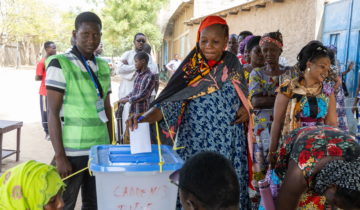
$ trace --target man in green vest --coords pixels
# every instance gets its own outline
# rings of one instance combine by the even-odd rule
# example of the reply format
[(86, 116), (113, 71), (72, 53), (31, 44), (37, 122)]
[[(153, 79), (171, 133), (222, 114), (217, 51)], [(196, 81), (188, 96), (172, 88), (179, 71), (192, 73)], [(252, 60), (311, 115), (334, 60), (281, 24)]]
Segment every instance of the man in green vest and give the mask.
[[(91, 12), (83, 12), (76, 17), (75, 24), (75, 29), (72, 33), (76, 43), (73, 47), (70, 52), (54, 56), (47, 60), (47, 71), (46, 86), (48, 97), (48, 105), (49, 131), (55, 154), (55, 161), (57, 169), (62, 178), (66, 177), (75, 172), (83, 168), (87, 167), (89, 150), (92, 145), (109, 144), (112, 131), (112, 127), (110, 97), (111, 90), (110, 83), (110, 69), (106, 61), (94, 56), (94, 53), (101, 41), (101, 34), (102, 24), (100, 18), (95, 14)], [(64, 209), (74, 209), (80, 188), (82, 191), (82, 209), (97, 209), (97, 204), (95, 183), (95, 179), (85, 171), (65, 181), (67, 187), (63, 194), (64, 203), (65, 203)]]

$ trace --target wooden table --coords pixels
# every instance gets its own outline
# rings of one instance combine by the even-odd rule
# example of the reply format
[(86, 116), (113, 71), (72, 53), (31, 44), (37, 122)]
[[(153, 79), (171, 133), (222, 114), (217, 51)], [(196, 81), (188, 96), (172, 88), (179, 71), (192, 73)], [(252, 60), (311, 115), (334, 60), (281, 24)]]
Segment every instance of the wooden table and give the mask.
[[(16, 161), (19, 161), (20, 147), (20, 141), (21, 127), (23, 126), (23, 122), (19, 121), (14, 121), (0, 120), (0, 171), (1, 173), (2, 163), (2, 159), (3, 159), (10, 156), (14, 154), (16, 154)], [(17, 129), (17, 136), (16, 141), (17, 139), (16, 146), (16, 150), (6, 149), (2, 149), (3, 134), (10, 131), (15, 130), (13, 129)]]

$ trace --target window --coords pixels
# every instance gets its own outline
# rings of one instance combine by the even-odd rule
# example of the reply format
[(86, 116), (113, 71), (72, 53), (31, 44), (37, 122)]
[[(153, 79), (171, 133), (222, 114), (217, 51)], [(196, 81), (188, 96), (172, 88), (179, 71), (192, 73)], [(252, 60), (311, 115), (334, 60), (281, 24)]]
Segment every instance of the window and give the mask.
[(338, 47), (338, 39), (340, 34), (338, 33), (336, 34), (331, 34), (330, 37), (330, 45), (334, 45), (334, 46)]

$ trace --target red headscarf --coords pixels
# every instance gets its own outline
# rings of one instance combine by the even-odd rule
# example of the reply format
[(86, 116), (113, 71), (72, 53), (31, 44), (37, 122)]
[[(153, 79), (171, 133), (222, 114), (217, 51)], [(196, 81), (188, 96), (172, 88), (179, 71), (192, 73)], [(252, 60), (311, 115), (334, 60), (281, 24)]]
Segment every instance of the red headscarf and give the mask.
[[(226, 25), (227, 27), (227, 21), (222, 18), (218, 16), (208, 16), (202, 21), (199, 27), (197, 37), (197, 44), (200, 40), (200, 35), (203, 30), (208, 27), (212, 25), (218, 24), (222, 25)], [(210, 60), (207, 61), (207, 62), (210, 67), (211, 67), (218, 63), (218, 61)]]
[(218, 16), (209, 16), (205, 18), (201, 23), (198, 30), (197, 41), (197, 43), (200, 39), (200, 34), (206, 27), (216, 24), (227, 25), (227, 21), (222, 18)]

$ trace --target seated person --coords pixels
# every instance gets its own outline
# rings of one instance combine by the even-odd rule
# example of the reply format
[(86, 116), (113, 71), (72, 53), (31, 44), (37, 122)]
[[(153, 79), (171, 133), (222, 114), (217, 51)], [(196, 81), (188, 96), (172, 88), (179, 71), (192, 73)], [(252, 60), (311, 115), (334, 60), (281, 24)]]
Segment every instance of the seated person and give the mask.
[(325, 209), (325, 201), (329, 204), (346, 210), (355, 209), (360, 209), (360, 157), (360, 146), (356, 141), (354, 137), (336, 127), (325, 126), (320, 126), (302, 127), (291, 132), (284, 140), (283, 144), (278, 151), (278, 156), (275, 168), (276, 173), (282, 181), (277, 201), (277, 210), (308, 209)]
[(240, 188), (236, 173), (230, 161), (220, 154), (212, 152), (201, 152), (188, 159), (181, 169), (175, 172), (170, 176), (170, 180), (179, 187), (180, 202), (184, 210), (239, 210), (240, 194)]
[(7, 209), (25, 210), (29, 209), (34, 210), (54, 210), (63, 209), (64, 203), (61, 196), (65, 186), (64, 182), (61, 179), (55, 168), (55, 167), (31, 160), (16, 166), (6, 171), (0, 178), (0, 209)]

